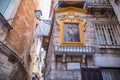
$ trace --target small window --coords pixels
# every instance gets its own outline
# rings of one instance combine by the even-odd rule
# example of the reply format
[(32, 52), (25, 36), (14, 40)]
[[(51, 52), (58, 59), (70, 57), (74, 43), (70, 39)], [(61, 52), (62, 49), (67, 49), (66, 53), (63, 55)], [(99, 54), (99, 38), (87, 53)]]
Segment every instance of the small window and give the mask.
[(80, 63), (72, 62), (68, 62), (67, 65), (67, 69), (70, 70), (80, 70)]

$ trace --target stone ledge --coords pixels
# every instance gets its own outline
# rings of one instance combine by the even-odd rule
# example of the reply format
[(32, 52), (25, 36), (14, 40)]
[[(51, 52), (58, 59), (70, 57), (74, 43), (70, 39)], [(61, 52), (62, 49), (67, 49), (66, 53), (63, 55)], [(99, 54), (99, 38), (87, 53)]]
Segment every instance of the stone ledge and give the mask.
[(120, 45), (114, 45), (116, 46), (112, 45), (99, 45), (99, 48), (108, 48), (119, 49), (120, 47)]

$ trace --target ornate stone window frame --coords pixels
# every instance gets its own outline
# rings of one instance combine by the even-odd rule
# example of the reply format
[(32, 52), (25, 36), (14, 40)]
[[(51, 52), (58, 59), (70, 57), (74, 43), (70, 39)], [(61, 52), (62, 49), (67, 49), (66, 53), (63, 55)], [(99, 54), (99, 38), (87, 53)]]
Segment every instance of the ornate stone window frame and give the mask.
[[(69, 7), (67, 8), (58, 9), (56, 12), (57, 16), (56, 14), (56, 21), (58, 25), (58, 29), (60, 32), (60, 45), (63, 46), (85, 46), (84, 33), (85, 29), (86, 19), (81, 17), (84, 16), (85, 13), (86, 15), (87, 11), (85, 10), (73, 7)], [(81, 42), (75, 41), (76, 42), (72, 41), (73, 42), (68, 41), (66, 41), (68, 42), (64, 41), (64, 25), (66, 24), (78, 24), (79, 26), (78, 25), (79, 29), (79, 31), (80, 35), (79, 33), (80, 40), (79, 41)]]

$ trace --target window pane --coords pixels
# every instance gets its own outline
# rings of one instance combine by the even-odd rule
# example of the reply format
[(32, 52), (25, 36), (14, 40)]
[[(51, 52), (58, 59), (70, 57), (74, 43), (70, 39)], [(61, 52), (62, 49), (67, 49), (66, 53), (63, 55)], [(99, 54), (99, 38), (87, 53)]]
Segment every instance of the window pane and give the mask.
[(67, 42), (80, 42), (80, 37), (79, 24), (70, 24), (66, 23), (65, 25), (64, 23), (64, 41)]
[(80, 63), (76, 63), (70, 62), (68, 63), (67, 64), (67, 69), (70, 70), (76, 70), (74, 69), (80, 70)]
[(97, 23), (96, 27), (97, 37), (100, 45), (101, 44), (107, 44), (106, 38), (105, 34), (104, 27), (103, 25), (98, 25)]
[(6, 10), (11, 0), (0, 0), (0, 11), (3, 15)]

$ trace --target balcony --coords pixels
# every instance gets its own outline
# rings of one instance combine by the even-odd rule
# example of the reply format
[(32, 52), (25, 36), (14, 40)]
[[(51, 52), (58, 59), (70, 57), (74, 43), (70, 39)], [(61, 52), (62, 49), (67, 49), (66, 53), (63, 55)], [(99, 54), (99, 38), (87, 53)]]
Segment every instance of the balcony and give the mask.
[(25, 71), (26, 74), (27, 72), (24, 66), (24, 62), (22, 58), (18, 55), (11, 49), (6, 45), (2, 42), (0, 40), (0, 51), (1, 53), (0, 54), (4, 54), (8, 57), (8, 61), (10, 61), (10, 62), (15, 64), (16, 62), (20, 68), (24, 71)]
[(111, 16), (111, 18), (114, 14), (115, 16), (113, 8), (109, 1), (105, 0), (91, 0), (93, 1), (87, 0), (89, 1), (86, 0), (84, 6), (84, 8), (89, 12), (87, 13), (94, 14), (97, 12), (98, 14), (98, 12), (102, 14), (103, 16), (103, 14), (107, 16), (109, 13)]
[(21, 63), (23, 63), (23, 61), (21, 57), (20, 57), (12, 50), (2, 42), (0, 40), (0, 51), (9, 57), (9, 59), (13, 61), (17, 61)]
[(6, 38), (8, 31), (10, 31), (12, 28), (10, 25), (1, 13), (0, 14), (0, 41), (2, 41)]
[(108, 8), (112, 8), (112, 5), (109, 3), (87, 3), (86, 1), (86, 7), (89, 8), (94, 7), (103, 8), (104, 7)]
[(85, 0), (86, 7), (89, 7), (87, 8), (92, 7), (97, 7), (101, 8), (106, 7), (111, 8), (112, 6), (108, 0), (91, 0), (93, 1), (89, 0)]
[(83, 0), (73, 0), (75, 1), (71, 0), (59, 0), (58, 5), (58, 7), (66, 7), (73, 6), (79, 8), (83, 8), (85, 1)]
[(13, 29), (12, 28), (8, 22), (0, 12), (0, 27), (5, 27), (9, 30)]
[(93, 55), (95, 52), (95, 48), (91, 46), (63, 46), (55, 45), (54, 47), (54, 51), (55, 55), (61, 55), (65, 54), (68, 55), (84, 55), (82, 54)]

